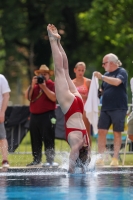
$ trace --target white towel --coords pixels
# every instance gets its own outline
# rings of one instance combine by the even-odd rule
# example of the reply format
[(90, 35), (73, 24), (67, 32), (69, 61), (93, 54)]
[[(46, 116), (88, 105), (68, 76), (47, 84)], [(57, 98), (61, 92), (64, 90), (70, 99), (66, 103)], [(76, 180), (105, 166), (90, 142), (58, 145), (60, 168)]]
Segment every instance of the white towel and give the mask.
[(97, 134), (98, 132), (98, 126), (97, 128), (98, 122), (98, 111), (99, 113), (98, 108), (99, 104), (98, 91), (99, 86), (98, 79), (93, 75), (95, 74), (93, 74), (90, 87), (86, 103), (85, 104), (84, 108), (86, 112), (86, 116), (88, 119), (90, 123), (91, 124), (92, 124), (94, 134)]

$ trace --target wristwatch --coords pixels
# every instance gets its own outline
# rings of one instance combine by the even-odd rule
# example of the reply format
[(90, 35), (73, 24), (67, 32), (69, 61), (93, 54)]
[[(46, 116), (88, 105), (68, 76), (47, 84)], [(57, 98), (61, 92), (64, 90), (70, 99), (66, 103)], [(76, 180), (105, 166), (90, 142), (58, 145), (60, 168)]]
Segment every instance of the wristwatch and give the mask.
[(103, 81), (105, 76), (103, 75), (102, 75), (101, 78)]

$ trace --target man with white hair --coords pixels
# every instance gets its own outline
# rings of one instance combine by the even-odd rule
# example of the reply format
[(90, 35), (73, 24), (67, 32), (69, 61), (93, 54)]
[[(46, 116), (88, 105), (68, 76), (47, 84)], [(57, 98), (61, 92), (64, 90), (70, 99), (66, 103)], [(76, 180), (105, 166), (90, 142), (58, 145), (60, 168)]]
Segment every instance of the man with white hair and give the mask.
[(112, 160), (110, 164), (112, 166), (118, 166), (119, 164), (118, 160), (119, 152), (119, 151), (121, 147), (121, 134), (124, 130), (125, 119), (126, 113), (128, 108), (126, 86), (127, 88), (127, 82), (128, 76), (126, 71), (124, 68), (120, 67), (122, 64), (121, 62), (115, 54), (109, 53), (103, 57), (103, 60), (102, 65), (106, 72), (103, 76), (100, 72), (94, 72), (95, 77), (103, 81), (101, 86), (103, 99), (102, 97), (102, 104), (98, 125), (98, 151), (101, 157), (97, 160), (96, 165), (104, 165), (104, 160), (102, 154), (104, 153), (106, 144), (106, 136), (108, 132), (110, 126), (113, 125), (114, 141), (114, 154)]

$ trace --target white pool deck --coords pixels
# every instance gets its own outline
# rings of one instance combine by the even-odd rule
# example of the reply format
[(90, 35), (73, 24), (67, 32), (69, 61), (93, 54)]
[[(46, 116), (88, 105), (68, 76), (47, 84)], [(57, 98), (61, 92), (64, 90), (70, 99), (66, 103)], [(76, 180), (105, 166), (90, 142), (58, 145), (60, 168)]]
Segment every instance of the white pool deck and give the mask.
[[(14, 172), (12, 173), (19, 172), (45, 172), (43, 173), (48, 172), (67, 172), (67, 170), (60, 167), (56, 168), (48, 167), (50, 168), (40, 167), (11, 167), (7, 169), (5, 168), (0, 168), (0, 173), (5, 172), (9, 173)], [(101, 172), (105, 172), (103, 171), (110, 172), (121, 172), (119, 171), (123, 172), (127, 172), (130, 171), (130, 173), (133, 172), (133, 166), (129, 166), (125, 165), (126, 166), (120, 166), (120, 165), (117, 167), (104, 166), (100, 167), (101, 166), (95, 167), (96, 168), (92, 171)]]

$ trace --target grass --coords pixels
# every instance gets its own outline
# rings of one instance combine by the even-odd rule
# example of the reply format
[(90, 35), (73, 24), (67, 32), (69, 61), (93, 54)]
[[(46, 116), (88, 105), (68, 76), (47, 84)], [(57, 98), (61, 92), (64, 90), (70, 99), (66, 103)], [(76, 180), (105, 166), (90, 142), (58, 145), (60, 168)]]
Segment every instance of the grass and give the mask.
[[(14, 153), (9, 153), (8, 157), (10, 165), (10, 166), (15, 167), (21, 167), (25, 166), (29, 163), (33, 161), (31, 146), (30, 139), (30, 134), (28, 131), (27, 135), (26, 135), (21, 143)], [(63, 140), (60, 140), (56, 139), (55, 142), (55, 152), (60, 152), (65, 151), (69, 152), (70, 150), (70, 148), (67, 142)], [(42, 162), (45, 162), (46, 159), (44, 153), (42, 153)], [(56, 155), (55, 160), (57, 162), (59, 162), (59, 159)], [(43, 147), (43, 152), (44, 150), (44, 145)]]
[[(23, 167), (25, 166), (33, 160), (31, 150), (30, 136), (29, 131), (19, 146), (16, 150), (15, 153), (9, 154), (8, 158), (10, 163), (10, 166), (15, 167)], [(63, 140), (60, 140), (56, 139), (55, 142), (55, 151), (59, 153), (64, 151), (69, 153), (70, 152), (70, 148), (67, 142)], [(125, 161), (125, 165), (133, 165), (133, 156), (132, 154), (128, 155), (127, 153)], [(97, 149), (97, 141), (92, 136), (92, 152), (95, 152), (96, 155)], [(60, 159), (59, 156), (56, 156), (55, 159), (56, 162), (60, 163)], [(45, 162), (45, 156), (46, 155), (42, 154), (42, 162)], [(107, 165), (108, 164), (109, 164), (111, 160), (111, 157), (108, 157)], [(120, 155), (121, 159), (123, 159), (123, 155)], [(128, 152), (128, 148), (127, 146), (127, 150)], [(122, 164), (121, 161), (120, 164)], [(44, 147), (43, 148), (44, 150)]]

